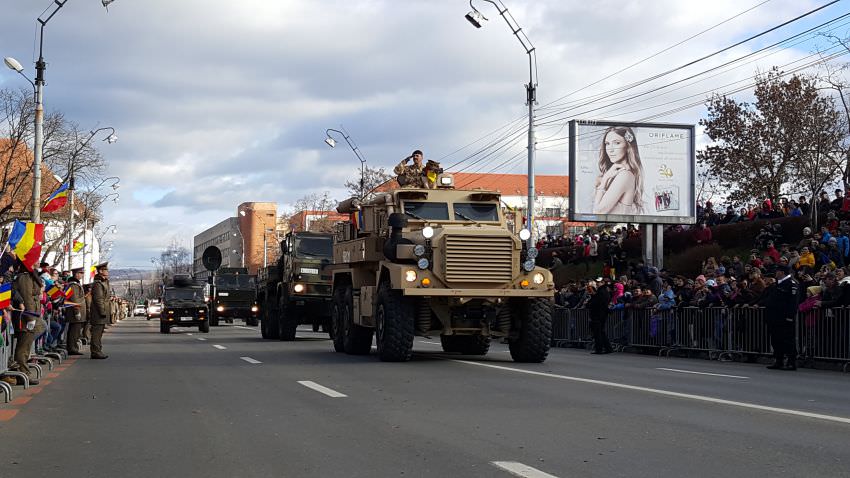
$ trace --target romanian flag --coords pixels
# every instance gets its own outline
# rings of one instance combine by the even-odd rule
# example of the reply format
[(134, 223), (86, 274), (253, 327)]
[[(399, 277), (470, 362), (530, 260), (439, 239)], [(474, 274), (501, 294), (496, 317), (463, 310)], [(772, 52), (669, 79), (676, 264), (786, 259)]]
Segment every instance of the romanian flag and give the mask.
[(63, 183), (48, 199), (41, 212), (53, 212), (62, 208), (68, 202), (68, 183)]
[(73, 295), (73, 291), (70, 284), (68, 284), (65, 289), (64, 292), (64, 296), (67, 300), (68, 299)]
[(96, 274), (96, 266), (94, 265), (93, 264), (90, 268), (90, 277), (93, 278)]
[(47, 293), (52, 300), (56, 300), (63, 296), (63, 293), (61, 289), (54, 283), (47, 289)]
[(78, 241), (74, 240), (76, 241), (73, 241), (73, 246), (72, 248), (73, 252), (78, 252), (83, 248), (85, 244), (82, 242)]
[(12, 229), (9, 239), (9, 245), (10, 247), (28, 270), (32, 271), (39, 259), (41, 254), (44, 229), (43, 224), (39, 224), (28, 222), (26, 223), (16, 220)]
[(11, 305), (11, 291), (12, 283), (4, 283), (0, 285), (0, 310), (7, 308)]

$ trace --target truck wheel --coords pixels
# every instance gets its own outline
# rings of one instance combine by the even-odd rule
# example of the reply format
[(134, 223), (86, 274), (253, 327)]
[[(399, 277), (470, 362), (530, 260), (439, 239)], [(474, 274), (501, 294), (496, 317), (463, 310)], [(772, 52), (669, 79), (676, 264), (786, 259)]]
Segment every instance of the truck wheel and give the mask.
[(200, 323), (199, 327), (199, 331), (202, 333), (209, 333), (210, 329), (210, 325), (208, 320), (207, 322), (206, 320)]
[(279, 305), (279, 312), (277, 315), (278, 319), (279, 340), (284, 341), (294, 341), (296, 337), (298, 319), (293, 307), (289, 306), (287, 297), (283, 296)]
[(516, 338), (509, 339), (509, 347), (512, 358), (516, 362), (541, 363), (546, 360), (551, 343), (552, 329), (552, 304), (550, 300), (542, 298), (533, 298), (514, 304), (513, 311), (514, 326), (518, 328), (518, 333)]
[(318, 333), (320, 330), (320, 325), (321, 325), (317, 320), (313, 320), (315, 321), (312, 324), (312, 330), (314, 333)]
[(343, 338), (345, 310), (345, 296), (346, 292), (350, 292), (350, 288), (346, 287), (334, 287), (333, 296), (333, 300), (331, 308), (331, 323), (330, 336), (332, 340), (335, 352), (341, 353), (345, 351), (344, 348)]
[(478, 334), (474, 335), (440, 335), (442, 347), (445, 352), (456, 353), (460, 353), (466, 355), (487, 355), (490, 345), (490, 337)]
[(366, 355), (370, 353), (372, 342), (372, 329), (355, 324), (353, 320), (353, 294), (350, 286), (347, 286), (343, 292), (343, 304), (341, 321), (342, 325), (342, 335), (343, 349), (347, 354), (356, 355)]
[(277, 311), (276, 304), (273, 304), (272, 300), (267, 298), (264, 305), (265, 305), (262, 310), (261, 331), (263, 339), (279, 339), (279, 333), (277, 319)]
[(391, 289), (388, 283), (384, 282), (380, 286), (377, 297), (376, 324), (376, 338), (377, 350), (380, 360), (396, 362), (410, 360), (412, 356), (412, 350), (414, 338), (414, 316), (412, 303), (399, 292)]
[(160, 322), (160, 331), (162, 334), (166, 334), (170, 333), (170, 329), (167, 323), (163, 322)]

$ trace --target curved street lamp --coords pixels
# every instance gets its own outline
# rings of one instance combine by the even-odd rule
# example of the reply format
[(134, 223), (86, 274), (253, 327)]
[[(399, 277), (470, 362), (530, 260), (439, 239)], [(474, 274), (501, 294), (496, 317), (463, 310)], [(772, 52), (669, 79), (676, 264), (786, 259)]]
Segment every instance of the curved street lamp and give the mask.
[[(325, 143), (332, 148), (335, 148), (336, 142), (331, 135), (331, 131), (340, 134), (359, 160), (361, 164), (360, 195), (362, 200), (365, 196), (365, 166), (366, 160), (362, 155), (360, 151), (352, 139), (350, 135), (346, 134), (346, 132), (330, 128), (326, 130), (326, 136)], [(345, 128), (341, 126), (344, 130)]]
[[(46, 63), (43, 57), (43, 42), (45, 26), (69, 0), (53, 0), (52, 4), (38, 17), (36, 21), (40, 24), (39, 39), (39, 56), (36, 62), (36, 78), (34, 82), (23, 74), (23, 66), (16, 60), (10, 57), (4, 58), (4, 63), (11, 69), (25, 77), (33, 86), (35, 90), (35, 133), (33, 153), (34, 158), (33, 171), (33, 183), (31, 215), (32, 222), (41, 223), (41, 164), (43, 156), (43, 131), (44, 109), (43, 105), (44, 73), (46, 69)], [(115, 0), (102, 0), (102, 5), (106, 7)]]
[[(533, 225), (534, 215), (535, 183), (534, 172), (535, 168), (534, 115), (534, 108), (536, 101), (537, 75), (536, 49), (510, 12), (501, 0), (481, 0), (493, 5), (505, 21), (515, 37), (519, 40), (529, 59), (529, 83), (525, 85), (529, 124), (528, 131), (528, 192), (527, 229), (532, 233), (527, 242), (529, 248), (533, 247), (535, 235)], [(473, 4), (473, 0), (469, 0), (469, 4), (472, 9), (465, 17), (474, 27), (481, 28), (483, 22), (488, 20)]]

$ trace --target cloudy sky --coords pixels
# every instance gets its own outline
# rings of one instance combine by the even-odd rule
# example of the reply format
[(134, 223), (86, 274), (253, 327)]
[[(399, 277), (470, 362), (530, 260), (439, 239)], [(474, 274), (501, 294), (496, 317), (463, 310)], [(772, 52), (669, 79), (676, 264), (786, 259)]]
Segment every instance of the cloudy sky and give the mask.
[[(45, 103), (84, 127), (114, 126), (121, 141), (100, 147), (109, 164), (109, 174), (121, 177), (121, 203), (106, 207), (106, 224), (117, 224), (113, 264), (144, 268), (174, 237), (190, 248), (193, 235), (235, 213), (237, 204), (247, 201), (274, 201), (282, 208), (309, 193), (326, 191), (341, 199), (345, 180), (358, 175), (359, 161), (342, 143), (332, 150), (323, 143), (326, 128), (346, 127), (372, 166), (391, 167), (417, 147), (447, 167), (515, 129), (501, 129), (525, 114), (525, 84), (528, 80), (527, 57), (491, 4), (474, 2), (490, 21), (477, 30), (463, 19), (470, 7), (466, 0), (116, 0), (106, 13), (98, 0), (70, 0), (45, 29), (45, 57), (48, 63)], [(608, 107), (611, 90), (682, 65), (796, 17), (827, 2), (804, 0), (624, 1), (506, 0), (507, 6), (538, 49), (540, 121), (538, 173), (567, 174), (564, 120), (574, 118), (639, 120), (705, 98), (710, 91), (728, 91), (761, 70), (801, 60), (826, 41), (806, 37), (763, 54), (754, 61), (711, 73), (663, 91)], [(1, 0), (4, 26), (0, 31), (0, 56), (14, 56), (34, 75), (36, 19), (52, 0)], [(693, 66), (628, 92), (637, 94), (708, 69), (848, 13), (847, 5), (839, 2), (811, 16)], [(525, 138), (518, 137), (467, 171), (523, 173)], [(696, 123), (705, 111), (698, 107), (654, 119), (663, 122)], [(0, 71), (0, 87), (24, 86), (23, 80), (6, 68)], [(849, 28), (846, 21), (832, 25), (833, 33), (846, 37)], [(714, 26), (711, 30), (647, 60), (640, 61)], [(596, 81), (638, 62), (635, 66), (602, 82)], [(718, 26), (722, 22), (761, 3), (751, 11)], [(556, 103), (559, 98), (593, 84)]]

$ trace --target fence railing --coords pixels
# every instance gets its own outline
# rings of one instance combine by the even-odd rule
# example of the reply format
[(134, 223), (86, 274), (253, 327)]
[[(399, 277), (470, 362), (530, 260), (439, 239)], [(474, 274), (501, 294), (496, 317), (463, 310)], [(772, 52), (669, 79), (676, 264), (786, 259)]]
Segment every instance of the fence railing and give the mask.
[[(657, 351), (659, 355), (668, 355), (677, 351), (690, 351), (703, 352), (711, 359), (740, 359), (746, 356), (765, 356), (772, 355), (764, 308), (691, 308), (687, 307), (663, 311), (648, 309), (621, 309), (610, 312), (606, 324), (606, 331), (613, 346), (619, 350), (633, 348)], [(796, 321), (796, 341), (800, 359), (843, 362), (844, 371), (850, 368), (850, 308), (818, 309), (798, 314)], [(592, 343), (589, 311), (585, 309), (570, 309), (556, 306), (553, 321), (553, 345), (587, 347)]]

